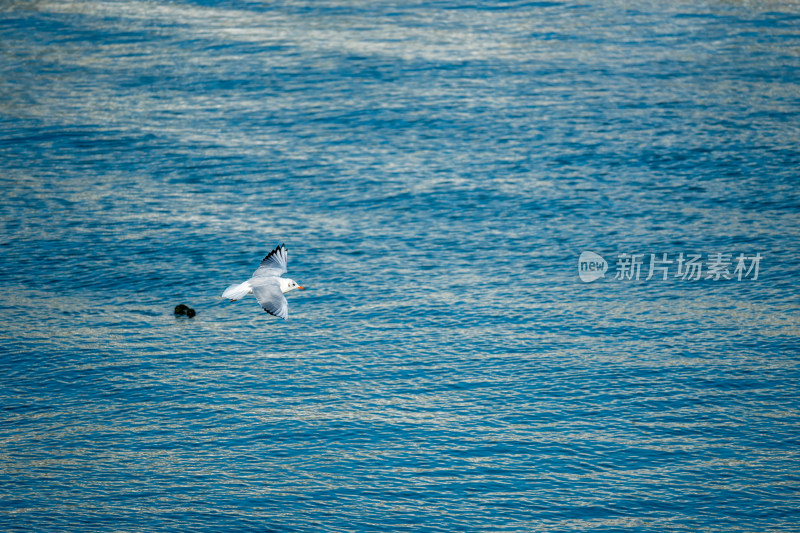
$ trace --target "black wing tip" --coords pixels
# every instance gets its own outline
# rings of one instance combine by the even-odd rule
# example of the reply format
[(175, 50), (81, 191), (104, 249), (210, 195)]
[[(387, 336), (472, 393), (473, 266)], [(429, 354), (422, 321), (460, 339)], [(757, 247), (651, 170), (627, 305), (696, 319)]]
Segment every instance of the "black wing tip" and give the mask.
[(288, 320), (288, 319), (277, 314), (270, 310), (265, 307), (262, 307), (263, 310), (269, 314), (278, 318), (280, 318), (286, 321)]
[(285, 246), (282, 242), (282, 244), (278, 246), (267, 254), (262, 261), (262, 262), (267, 260), (267, 259), (283, 250), (284, 252), (285, 250)]

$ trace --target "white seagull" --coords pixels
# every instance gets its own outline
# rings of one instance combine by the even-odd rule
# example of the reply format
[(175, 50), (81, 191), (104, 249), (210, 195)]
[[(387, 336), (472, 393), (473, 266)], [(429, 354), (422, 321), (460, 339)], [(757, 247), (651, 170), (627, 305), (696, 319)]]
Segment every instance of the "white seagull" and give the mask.
[(268, 253), (250, 279), (240, 284), (231, 285), (223, 292), (222, 297), (235, 301), (250, 293), (254, 294), (262, 308), (268, 313), (286, 320), (288, 319), (288, 302), (283, 294), (296, 289), (305, 289), (292, 279), (279, 277), (287, 271), (287, 252), (285, 246), (282, 244)]

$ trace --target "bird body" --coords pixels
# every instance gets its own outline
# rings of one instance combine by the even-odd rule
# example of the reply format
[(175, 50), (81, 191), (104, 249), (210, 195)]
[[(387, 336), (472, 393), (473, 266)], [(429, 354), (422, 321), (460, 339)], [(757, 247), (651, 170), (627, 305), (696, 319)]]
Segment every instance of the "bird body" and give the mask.
[(291, 279), (281, 277), (287, 270), (287, 251), (283, 244), (268, 253), (250, 279), (242, 283), (229, 286), (223, 293), (222, 297), (235, 301), (252, 292), (264, 310), (269, 314), (288, 320), (288, 303), (284, 294), (293, 290), (304, 288)]

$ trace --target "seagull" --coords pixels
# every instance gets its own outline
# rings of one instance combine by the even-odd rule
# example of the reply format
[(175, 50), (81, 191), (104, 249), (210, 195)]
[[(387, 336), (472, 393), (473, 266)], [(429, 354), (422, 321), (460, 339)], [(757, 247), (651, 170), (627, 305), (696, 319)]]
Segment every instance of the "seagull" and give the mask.
[(240, 284), (231, 285), (223, 292), (222, 297), (235, 301), (250, 293), (254, 294), (262, 308), (269, 314), (288, 320), (288, 303), (284, 294), (296, 289), (306, 289), (299, 285), (292, 279), (279, 277), (287, 271), (287, 252), (285, 246), (281, 244), (266, 255), (250, 279)]

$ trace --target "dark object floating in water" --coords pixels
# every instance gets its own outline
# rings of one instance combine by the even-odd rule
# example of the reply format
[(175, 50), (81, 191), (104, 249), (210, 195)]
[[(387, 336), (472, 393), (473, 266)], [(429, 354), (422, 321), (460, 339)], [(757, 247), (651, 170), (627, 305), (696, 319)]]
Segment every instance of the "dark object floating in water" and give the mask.
[(175, 307), (174, 312), (175, 316), (186, 316), (189, 318), (193, 318), (196, 314), (195, 310), (183, 304), (180, 304)]

